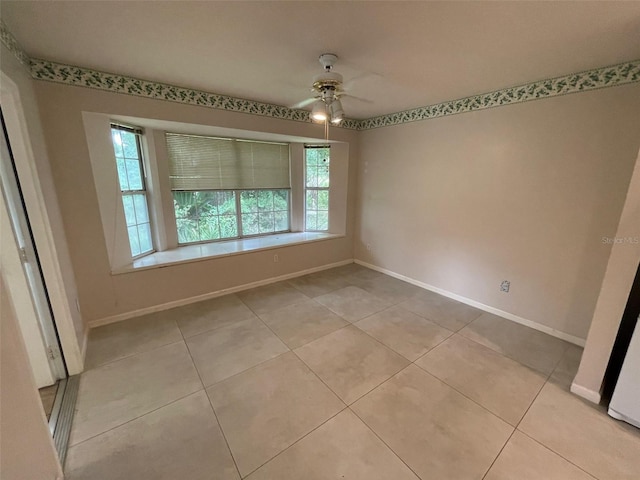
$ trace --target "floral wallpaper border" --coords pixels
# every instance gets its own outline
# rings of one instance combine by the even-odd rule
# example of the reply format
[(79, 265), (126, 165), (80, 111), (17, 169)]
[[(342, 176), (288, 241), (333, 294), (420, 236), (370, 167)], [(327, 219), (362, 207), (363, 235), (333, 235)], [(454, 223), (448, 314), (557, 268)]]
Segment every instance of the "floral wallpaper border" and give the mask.
[(463, 98), (362, 120), (359, 123), (358, 130), (365, 130), (446, 116), (546, 98), (627, 84), (640, 81), (640, 60), (634, 61), (530, 83), (487, 93)]
[[(0, 19), (0, 40), (17, 59), (28, 68), (32, 77), (36, 79), (180, 103), (296, 121), (310, 122), (309, 112), (286, 107), (160, 83), (74, 66), (29, 57)], [(539, 81), (482, 94), (365, 119), (346, 119), (339, 127), (357, 130), (367, 130), (491, 108), (518, 103), (627, 84), (640, 81), (640, 60), (633, 61)]]

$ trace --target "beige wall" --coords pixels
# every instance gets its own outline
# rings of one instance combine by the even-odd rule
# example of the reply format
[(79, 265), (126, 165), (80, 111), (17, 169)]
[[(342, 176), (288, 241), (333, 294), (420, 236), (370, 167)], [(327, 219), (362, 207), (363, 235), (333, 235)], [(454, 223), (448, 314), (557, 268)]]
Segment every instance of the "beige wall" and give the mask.
[(0, 447), (0, 477), (4, 480), (31, 480), (35, 479), (52, 480), (62, 477), (62, 473), (48, 428), (45, 416), (29, 366), (27, 354), (18, 327), (14, 311), (5, 290), (4, 279), (0, 276)]
[[(531, 102), (362, 132), (361, 140), (355, 258), (579, 338), (586, 338), (611, 248), (600, 240), (605, 236), (614, 237), (640, 141), (640, 85), (636, 84)], [(511, 280), (511, 293), (500, 293), (501, 280)]]
[[(89, 322), (187, 298), (353, 258), (354, 193), (357, 162), (357, 132), (332, 128), (331, 135), (333, 139), (349, 143), (349, 197), (347, 203), (347, 235), (343, 238), (282, 248), (274, 251), (263, 251), (125, 274), (111, 275), (82, 117), (82, 111), (214, 126), (304, 137), (322, 138), (323, 126), (173, 103), (39, 81), (35, 85), (55, 184), (58, 194), (73, 265), (78, 284), (82, 312)], [(273, 263), (273, 253), (279, 254), (279, 263)]]
[(76, 306), (78, 294), (56, 190), (53, 180), (46, 146), (41, 125), (38, 106), (33, 88), (34, 82), (23, 65), (2, 45), (0, 53), (0, 69), (6, 81), (1, 85), (2, 105), (15, 160), (32, 229), (50, 299), (70, 373), (75, 374), (82, 370), (82, 358), (88, 328)]

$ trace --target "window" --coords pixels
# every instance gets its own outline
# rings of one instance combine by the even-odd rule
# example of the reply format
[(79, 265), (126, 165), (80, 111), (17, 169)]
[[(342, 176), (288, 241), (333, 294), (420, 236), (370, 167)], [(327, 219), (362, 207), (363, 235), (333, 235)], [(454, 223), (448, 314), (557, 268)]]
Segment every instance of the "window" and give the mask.
[(329, 227), (329, 192), (330, 180), (329, 176), (330, 158), (330, 148), (326, 146), (305, 146), (305, 230), (310, 231), (328, 231)]
[(145, 179), (142, 157), (142, 151), (140, 143), (141, 130), (118, 125), (111, 125), (112, 140), (116, 162), (119, 182), (132, 258), (135, 258), (154, 251), (150, 225), (150, 220), (147, 202)]
[(169, 161), (169, 172), (179, 244), (184, 244), (280, 233), (290, 231), (290, 185), (289, 148), (288, 144), (167, 133), (166, 138)]

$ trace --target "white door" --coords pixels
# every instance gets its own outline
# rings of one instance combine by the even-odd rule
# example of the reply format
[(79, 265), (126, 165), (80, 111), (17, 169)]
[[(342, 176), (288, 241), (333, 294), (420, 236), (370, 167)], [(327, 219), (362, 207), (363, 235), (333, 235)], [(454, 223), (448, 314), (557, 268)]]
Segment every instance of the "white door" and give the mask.
[(1, 111), (0, 112), (1, 127), (0, 138), (0, 176), (2, 192), (0, 199), (0, 263), (16, 312), (36, 383), (39, 388), (53, 384), (58, 379), (66, 377), (66, 369), (62, 358), (48, 297), (30, 227), (14, 165), (10, 145)]

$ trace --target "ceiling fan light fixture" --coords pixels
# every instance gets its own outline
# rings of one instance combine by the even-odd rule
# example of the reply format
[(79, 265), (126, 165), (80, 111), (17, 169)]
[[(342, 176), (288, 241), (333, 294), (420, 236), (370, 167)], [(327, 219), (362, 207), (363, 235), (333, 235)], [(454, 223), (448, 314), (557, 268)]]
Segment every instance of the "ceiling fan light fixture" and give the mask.
[(323, 122), (327, 120), (327, 113), (326, 104), (321, 100), (314, 105), (311, 114), (311, 120), (318, 122)]
[(342, 122), (344, 116), (344, 112), (340, 100), (336, 99), (331, 103), (330, 107), (331, 119), (331, 123), (336, 125)]

